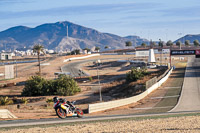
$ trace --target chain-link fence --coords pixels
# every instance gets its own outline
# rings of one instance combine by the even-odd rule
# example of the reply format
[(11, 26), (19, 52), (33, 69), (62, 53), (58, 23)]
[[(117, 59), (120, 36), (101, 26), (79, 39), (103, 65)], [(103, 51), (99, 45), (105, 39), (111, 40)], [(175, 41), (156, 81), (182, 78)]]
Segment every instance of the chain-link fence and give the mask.
[(155, 77), (151, 79), (146, 82), (146, 89), (150, 88), (151, 86), (155, 84), (158, 80), (157, 77)]

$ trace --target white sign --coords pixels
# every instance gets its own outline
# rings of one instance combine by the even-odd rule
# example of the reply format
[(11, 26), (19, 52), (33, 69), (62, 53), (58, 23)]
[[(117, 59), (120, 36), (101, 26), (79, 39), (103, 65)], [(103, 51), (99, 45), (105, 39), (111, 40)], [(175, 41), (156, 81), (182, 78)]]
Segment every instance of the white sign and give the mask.
[(136, 57), (143, 56), (149, 56), (149, 51), (145, 50), (146, 51), (136, 51)]
[(162, 49), (162, 53), (170, 53), (170, 49)]
[(14, 65), (5, 65), (5, 79), (10, 79), (14, 78)]

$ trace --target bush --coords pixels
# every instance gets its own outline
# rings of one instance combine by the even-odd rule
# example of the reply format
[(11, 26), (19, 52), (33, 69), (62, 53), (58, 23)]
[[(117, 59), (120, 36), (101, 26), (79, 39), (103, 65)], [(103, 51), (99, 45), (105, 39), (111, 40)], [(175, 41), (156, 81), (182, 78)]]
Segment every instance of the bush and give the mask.
[(47, 100), (46, 98), (46, 103), (49, 104), (53, 103), (53, 99), (52, 98), (48, 98)]
[(27, 82), (26, 80), (25, 87), (23, 90), (22, 95), (25, 96), (38, 96), (45, 95), (47, 90), (45, 90), (47, 83), (46, 83), (47, 81), (43, 78), (39, 76), (31, 76)]
[(8, 98), (9, 97), (0, 97), (0, 105), (8, 105), (13, 104), (13, 100)]
[(25, 96), (39, 96), (56, 95), (62, 95), (66, 96), (69, 95), (73, 95), (78, 92), (80, 92), (80, 88), (78, 87), (77, 82), (73, 79), (67, 76), (63, 75), (58, 78), (59, 79), (53, 80), (46, 80), (43, 78), (39, 76), (33, 76), (26, 82), (25, 87), (23, 90), (22, 95)]
[(137, 80), (142, 78), (143, 77), (148, 74), (147, 70), (143, 68), (142, 69), (138, 69), (133, 67), (130, 72), (129, 71), (126, 75), (126, 81), (129, 82), (137, 81)]
[(66, 96), (73, 95), (78, 92), (80, 92), (80, 88), (78, 86), (76, 81), (70, 77), (66, 76), (62, 76), (58, 78), (54, 83), (54, 89), (56, 89), (56, 91), (57, 95), (61, 95)]
[(94, 79), (91, 77), (88, 78), (90, 82)]
[(22, 103), (27, 104), (28, 103), (28, 99), (26, 98), (22, 98), (21, 101)]

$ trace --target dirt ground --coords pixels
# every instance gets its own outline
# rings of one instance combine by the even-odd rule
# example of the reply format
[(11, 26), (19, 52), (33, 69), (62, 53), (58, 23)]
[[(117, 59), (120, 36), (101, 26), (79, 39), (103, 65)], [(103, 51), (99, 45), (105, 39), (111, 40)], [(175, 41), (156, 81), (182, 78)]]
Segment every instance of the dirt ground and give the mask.
[[(30, 97), (27, 99), (31, 99), (32, 102), (29, 103), (25, 105), (26, 104), (20, 104), (21, 106), (18, 110), (17, 105), (0, 106), (0, 108), (6, 108), (16, 115), (19, 119), (29, 119), (52, 118), (57, 118), (52, 104), (48, 105), (46, 102), (46, 99), (51, 98), (53, 98), (53, 96), (49, 96), (45, 97)], [(149, 100), (150, 97), (159, 96), (163, 96), (166, 92), (166, 90), (160, 90), (154, 92), (150, 95), (137, 103), (132, 104), (115, 109), (113, 109), (101, 112), (90, 114), (86, 114), (86, 116), (89, 115), (94, 115), (125, 114), (136, 113), (143, 112), (140, 110), (135, 110), (132, 108), (137, 107), (155, 106), (160, 100), (161, 99)], [(92, 84), (85, 83), (81, 83), (80, 86), (83, 91), (79, 93), (74, 96), (63, 97), (70, 101), (72, 101), (76, 100), (77, 102), (77, 106), (83, 109), (86, 109), (88, 105), (84, 103), (84, 99), (88, 100), (88, 98), (98, 101), (99, 97), (100, 96), (91, 94), (91, 90), (90, 85)], [(37, 62), (35, 63), (18, 64), (18, 78), (11, 80), (6, 80), (0, 81), (1, 84), (12, 82), (21, 82), (27, 80), (29, 76), (34, 75), (38, 70)], [(55, 72), (60, 72), (60, 67), (64, 65), (63, 60), (67, 58), (65, 57), (57, 57), (51, 60), (44, 61), (44, 63), (48, 63), (52, 64), (49, 66), (42, 66), (42, 73), (45, 78), (55, 78), (54, 73)], [(16, 86), (12, 86), (4, 88), (0, 88), (0, 95), (3, 96), (10, 96), (19, 98), (23, 98), (20, 95), (23, 88), (23, 85), (20, 85)], [(128, 69), (128, 68), (122, 71), (119, 71), (122, 65), (123, 66), (125, 67), (129, 64), (125, 63), (125, 64), (119, 65), (115, 68), (116, 64), (112, 65), (110, 70), (106, 68), (108, 67), (103, 68), (103, 71), (100, 71), (100, 74), (111, 75), (125, 74)], [(109, 56), (99, 57), (100, 59), (105, 58), (112, 58), (112, 54), (111, 56), (107, 55)], [(89, 65), (91, 65), (89, 61), (87, 65), (83, 64), (83, 68)], [(128, 58), (127, 59), (131, 57), (133, 55), (128, 55), (124, 57)], [(91, 70), (91, 73), (95, 74), (96, 70), (95, 70)], [(0, 70), (1, 71), (5, 70), (4, 69), (1, 65)], [(119, 59), (125, 55), (119, 55), (118, 58)], [(81, 100), (82, 104), (78, 104)], [(93, 59), (97, 58), (97, 57), (92, 57)], [(71, 59), (71, 56), (67, 57)], [(95, 79), (94, 82), (96, 82)], [(87, 100), (86, 103), (88, 102)]]
[(184, 117), (180, 117), (168, 118), (157, 119), (137, 120), (138, 121), (132, 120), (124, 120), (105, 122), (94, 122), (90, 123), (74, 124), (63, 126), (58, 126), (43, 128), (38, 127), (25, 129), (14, 129), (6, 131), (6, 130), (0, 132), (5, 133), (11, 133), (15, 132), (20, 133), (36, 133), (41, 132), (45, 133), (64, 132), (88, 133), (90, 132), (93, 133), (114, 133), (112, 132), (119, 133), (128, 133), (132, 132), (147, 133), (184, 133), (182, 132), (187, 133), (199, 133), (200, 131), (200, 116), (188, 116)]

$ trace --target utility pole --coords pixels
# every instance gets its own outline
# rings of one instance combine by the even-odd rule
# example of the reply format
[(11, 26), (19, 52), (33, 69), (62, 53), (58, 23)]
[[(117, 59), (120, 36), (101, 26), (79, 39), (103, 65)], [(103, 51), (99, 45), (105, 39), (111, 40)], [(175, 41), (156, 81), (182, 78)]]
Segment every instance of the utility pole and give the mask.
[(162, 39), (159, 39), (160, 47), (160, 67), (162, 64), (162, 50), (163, 44), (161, 40)]
[(101, 85), (99, 77), (99, 68), (98, 68), (100, 64), (101, 63), (97, 62), (97, 74), (98, 78), (99, 90), (100, 100), (102, 103), (102, 98), (101, 89)]
[(171, 63), (172, 59), (171, 61), (171, 55), (172, 45), (170, 45), (170, 69), (172, 65), (172, 61)]
[(17, 61), (15, 59), (16, 67), (16, 79), (17, 77)]

